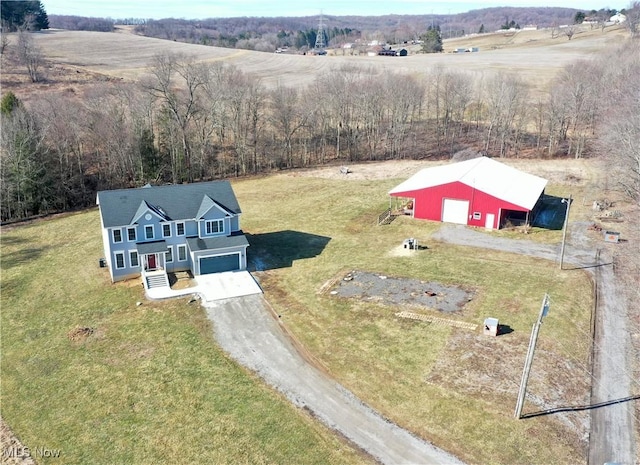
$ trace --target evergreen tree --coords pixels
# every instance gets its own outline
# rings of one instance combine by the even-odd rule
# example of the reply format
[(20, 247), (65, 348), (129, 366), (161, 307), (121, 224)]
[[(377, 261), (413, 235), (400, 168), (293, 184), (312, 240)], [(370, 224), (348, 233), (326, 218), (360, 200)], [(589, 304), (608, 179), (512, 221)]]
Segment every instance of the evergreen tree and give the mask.
[(439, 26), (434, 26), (436, 27), (429, 26), (428, 31), (420, 37), (423, 43), (422, 46), (422, 53), (435, 53), (442, 52), (443, 50), (442, 40), (440, 28)]
[(21, 106), (21, 102), (12, 91), (8, 91), (2, 98), (0, 102), (0, 112), (4, 115), (9, 115), (17, 108)]
[(485, 32), (485, 28), (484, 24), (481, 24), (480, 29), (479, 27), (478, 33), (481, 34)]
[(25, 29), (35, 31), (49, 28), (48, 17), (43, 5), (40, 1), (26, 1), (0, 0), (0, 17), (2, 21), (3, 28), (7, 28), (10, 31), (15, 31), (19, 29)]

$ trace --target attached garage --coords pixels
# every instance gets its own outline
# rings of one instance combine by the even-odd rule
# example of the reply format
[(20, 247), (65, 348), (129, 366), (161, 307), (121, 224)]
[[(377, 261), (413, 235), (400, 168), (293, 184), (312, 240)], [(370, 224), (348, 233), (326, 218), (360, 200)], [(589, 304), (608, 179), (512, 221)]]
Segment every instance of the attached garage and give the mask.
[(234, 253), (232, 254), (221, 255), (206, 257), (199, 257), (200, 275), (229, 271), (239, 270), (241, 266), (241, 253)]
[(426, 168), (389, 191), (389, 195), (404, 205), (400, 209), (410, 212), (414, 218), (468, 225), (493, 229), (497, 229), (506, 224), (530, 223), (530, 214), (536, 206), (546, 187), (547, 180), (521, 171), (487, 157), (479, 157), (474, 159)]
[(190, 255), (190, 259), (193, 264), (193, 272), (195, 276), (223, 272), (241, 270), (245, 270), (247, 261), (246, 254), (246, 249), (249, 245), (245, 235), (236, 235), (234, 236), (222, 236), (204, 239), (195, 237), (187, 239), (188, 251)]

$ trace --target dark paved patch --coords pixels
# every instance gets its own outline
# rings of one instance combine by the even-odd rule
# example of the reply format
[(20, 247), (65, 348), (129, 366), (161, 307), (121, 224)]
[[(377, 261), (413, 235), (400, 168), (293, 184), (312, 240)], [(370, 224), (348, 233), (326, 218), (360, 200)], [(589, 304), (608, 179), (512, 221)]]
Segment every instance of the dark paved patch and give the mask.
[(459, 311), (473, 298), (473, 293), (469, 291), (456, 286), (448, 286), (434, 282), (427, 282), (416, 279), (393, 277), (362, 271), (352, 271), (334, 285), (330, 293), (337, 296), (347, 298), (355, 298), (363, 300), (382, 303), (388, 305), (400, 305), (424, 307), (445, 312), (454, 312)]

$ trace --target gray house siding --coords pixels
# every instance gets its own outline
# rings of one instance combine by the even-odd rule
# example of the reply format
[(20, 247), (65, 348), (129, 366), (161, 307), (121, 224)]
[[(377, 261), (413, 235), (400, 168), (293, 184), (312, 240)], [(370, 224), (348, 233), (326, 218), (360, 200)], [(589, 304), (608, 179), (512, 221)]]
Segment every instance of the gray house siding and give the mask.
[[(140, 188), (98, 192), (97, 200), (100, 210), (105, 259), (113, 282), (139, 276), (146, 262), (142, 257), (147, 257), (152, 268), (152, 257), (156, 266), (168, 272), (190, 270), (195, 274), (200, 274), (199, 259), (203, 257), (214, 257), (237, 253), (239, 269), (246, 269), (246, 248), (248, 244), (241, 232), (239, 217), (241, 211), (230, 184), (225, 180), (205, 183)], [(193, 243), (195, 250), (189, 246), (189, 239), (197, 238), (204, 241)], [(230, 241), (223, 240), (228, 236), (238, 236)], [(150, 247), (141, 247), (141, 253), (137, 247), (148, 243)], [(232, 263), (230, 257), (226, 263)]]

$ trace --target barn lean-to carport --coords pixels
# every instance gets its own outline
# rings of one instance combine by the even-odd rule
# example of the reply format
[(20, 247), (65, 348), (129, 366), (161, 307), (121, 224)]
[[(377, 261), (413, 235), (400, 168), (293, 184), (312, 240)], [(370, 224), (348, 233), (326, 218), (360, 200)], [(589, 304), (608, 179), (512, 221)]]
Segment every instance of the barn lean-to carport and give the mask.
[(504, 226), (508, 222), (512, 224), (529, 224), (530, 217), (546, 187), (547, 180), (516, 169), (487, 157), (479, 157), (474, 159), (423, 169), (388, 192), (402, 205), (401, 211), (417, 219), (423, 219), (496, 229)]

